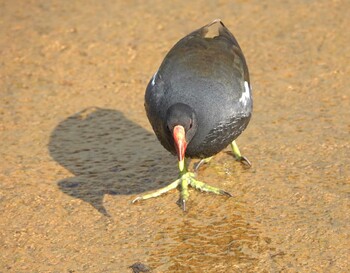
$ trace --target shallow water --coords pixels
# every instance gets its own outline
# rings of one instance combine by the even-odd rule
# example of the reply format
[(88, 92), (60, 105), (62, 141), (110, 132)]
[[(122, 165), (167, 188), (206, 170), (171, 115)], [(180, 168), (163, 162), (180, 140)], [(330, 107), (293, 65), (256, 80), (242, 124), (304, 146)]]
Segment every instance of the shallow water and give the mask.
[[(1, 82), (0, 116), (1, 122), (0, 163), (0, 272), (132, 272), (130, 266), (137, 262), (145, 264), (155, 272), (349, 272), (349, 180), (350, 146), (349, 87), (349, 1), (260, 1), (178, 2), (172, 4), (161, 1), (144, 2), (132, 1), (120, 3), (113, 1), (95, 2), (51, 1), (2, 1), (0, 26)], [(251, 73), (254, 96), (254, 115), (248, 128), (237, 141), (243, 154), (253, 162), (253, 168), (246, 169), (233, 159), (228, 148), (199, 170), (198, 178), (233, 193), (234, 197), (230, 198), (190, 191), (189, 212), (183, 213), (176, 203), (180, 193), (173, 191), (157, 199), (131, 204), (131, 200), (140, 194), (166, 185), (177, 177), (177, 160), (165, 151), (155, 138), (144, 112), (143, 99), (145, 87), (166, 53), (179, 38), (218, 17), (221, 18), (238, 40), (246, 56)]]

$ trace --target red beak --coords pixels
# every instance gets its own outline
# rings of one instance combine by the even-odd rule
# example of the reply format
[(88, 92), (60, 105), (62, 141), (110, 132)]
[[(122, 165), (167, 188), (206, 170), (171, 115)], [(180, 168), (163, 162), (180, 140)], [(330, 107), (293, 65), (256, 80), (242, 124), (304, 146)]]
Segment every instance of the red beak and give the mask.
[(180, 171), (182, 171), (184, 168), (184, 160), (187, 143), (185, 137), (185, 130), (183, 126), (179, 125), (178, 125), (174, 127), (173, 132), (173, 136), (176, 146), (175, 145), (177, 152), (178, 158)]

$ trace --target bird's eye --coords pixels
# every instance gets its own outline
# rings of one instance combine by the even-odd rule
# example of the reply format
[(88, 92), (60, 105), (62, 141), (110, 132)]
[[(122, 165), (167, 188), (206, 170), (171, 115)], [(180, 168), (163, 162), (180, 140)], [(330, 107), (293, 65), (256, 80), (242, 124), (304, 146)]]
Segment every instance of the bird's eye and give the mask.
[(189, 129), (191, 129), (193, 125), (192, 120), (191, 120), (190, 124)]

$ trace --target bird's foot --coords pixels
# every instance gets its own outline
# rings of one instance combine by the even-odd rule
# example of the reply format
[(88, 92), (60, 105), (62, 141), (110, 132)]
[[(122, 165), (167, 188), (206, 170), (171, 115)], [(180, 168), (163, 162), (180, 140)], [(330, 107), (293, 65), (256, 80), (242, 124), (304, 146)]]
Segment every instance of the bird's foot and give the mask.
[(188, 185), (198, 190), (205, 192), (210, 192), (216, 194), (222, 195), (226, 195), (230, 197), (233, 197), (230, 193), (215, 187), (209, 185), (196, 179), (195, 178), (195, 174), (191, 172), (187, 172), (182, 175), (180, 179), (181, 181), (181, 188), (180, 199), (179, 201), (181, 206), (184, 211), (186, 210), (186, 204), (189, 198), (189, 197)]
[(238, 146), (234, 140), (231, 144), (232, 151), (234, 155), (236, 160), (241, 163), (245, 166), (249, 168), (252, 166), (251, 162), (244, 156), (242, 156), (238, 147)]
[(167, 186), (148, 194), (138, 197), (132, 201), (134, 203), (138, 201), (152, 198), (157, 197), (179, 186), (180, 186), (180, 204), (183, 210), (186, 211), (186, 204), (189, 198), (189, 194), (188, 187), (189, 185), (194, 188), (201, 191), (215, 193), (213, 194), (226, 195), (232, 198), (232, 195), (228, 192), (215, 187), (209, 185), (196, 179), (195, 178), (195, 174), (191, 172), (187, 172), (180, 174), (180, 178), (176, 180)]

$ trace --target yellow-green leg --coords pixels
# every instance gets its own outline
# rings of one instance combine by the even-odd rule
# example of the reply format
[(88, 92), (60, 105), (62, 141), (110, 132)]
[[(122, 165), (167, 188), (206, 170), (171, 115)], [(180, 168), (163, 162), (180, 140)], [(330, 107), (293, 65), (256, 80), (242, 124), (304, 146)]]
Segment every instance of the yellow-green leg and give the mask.
[(179, 178), (167, 186), (155, 191), (145, 195), (135, 198), (132, 202), (134, 203), (138, 201), (152, 198), (157, 197), (179, 186), (180, 188), (180, 202), (182, 207), (185, 212), (186, 208), (186, 203), (189, 198), (189, 194), (188, 187), (189, 185), (194, 188), (201, 191), (214, 193), (215, 194), (219, 194), (226, 195), (232, 197), (230, 193), (215, 187), (209, 185), (196, 179), (195, 178), (195, 174), (191, 172), (188, 172), (186, 165), (180, 173)]
[[(251, 162), (244, 156), (242, 156), (238, 147), (238, 146), (234, 140), (230, 145), (233, 153), (235, 157), (235, 159), (247, 167), (251, 167)], [(197, 163), (196, 163), (194, 167), (194, 171), (197, 172), (202, 165), (209, 163), (213, 156), (210, 157), (202, 159)]]
[(243, 164), (248, 167), (251, 167), (251, 162), (244, 156), (242, 156), (238, 147), (238, 146), (234, 140), (231, 144), (231, 147), (234, 155), (237, 161), (241, 162)]

